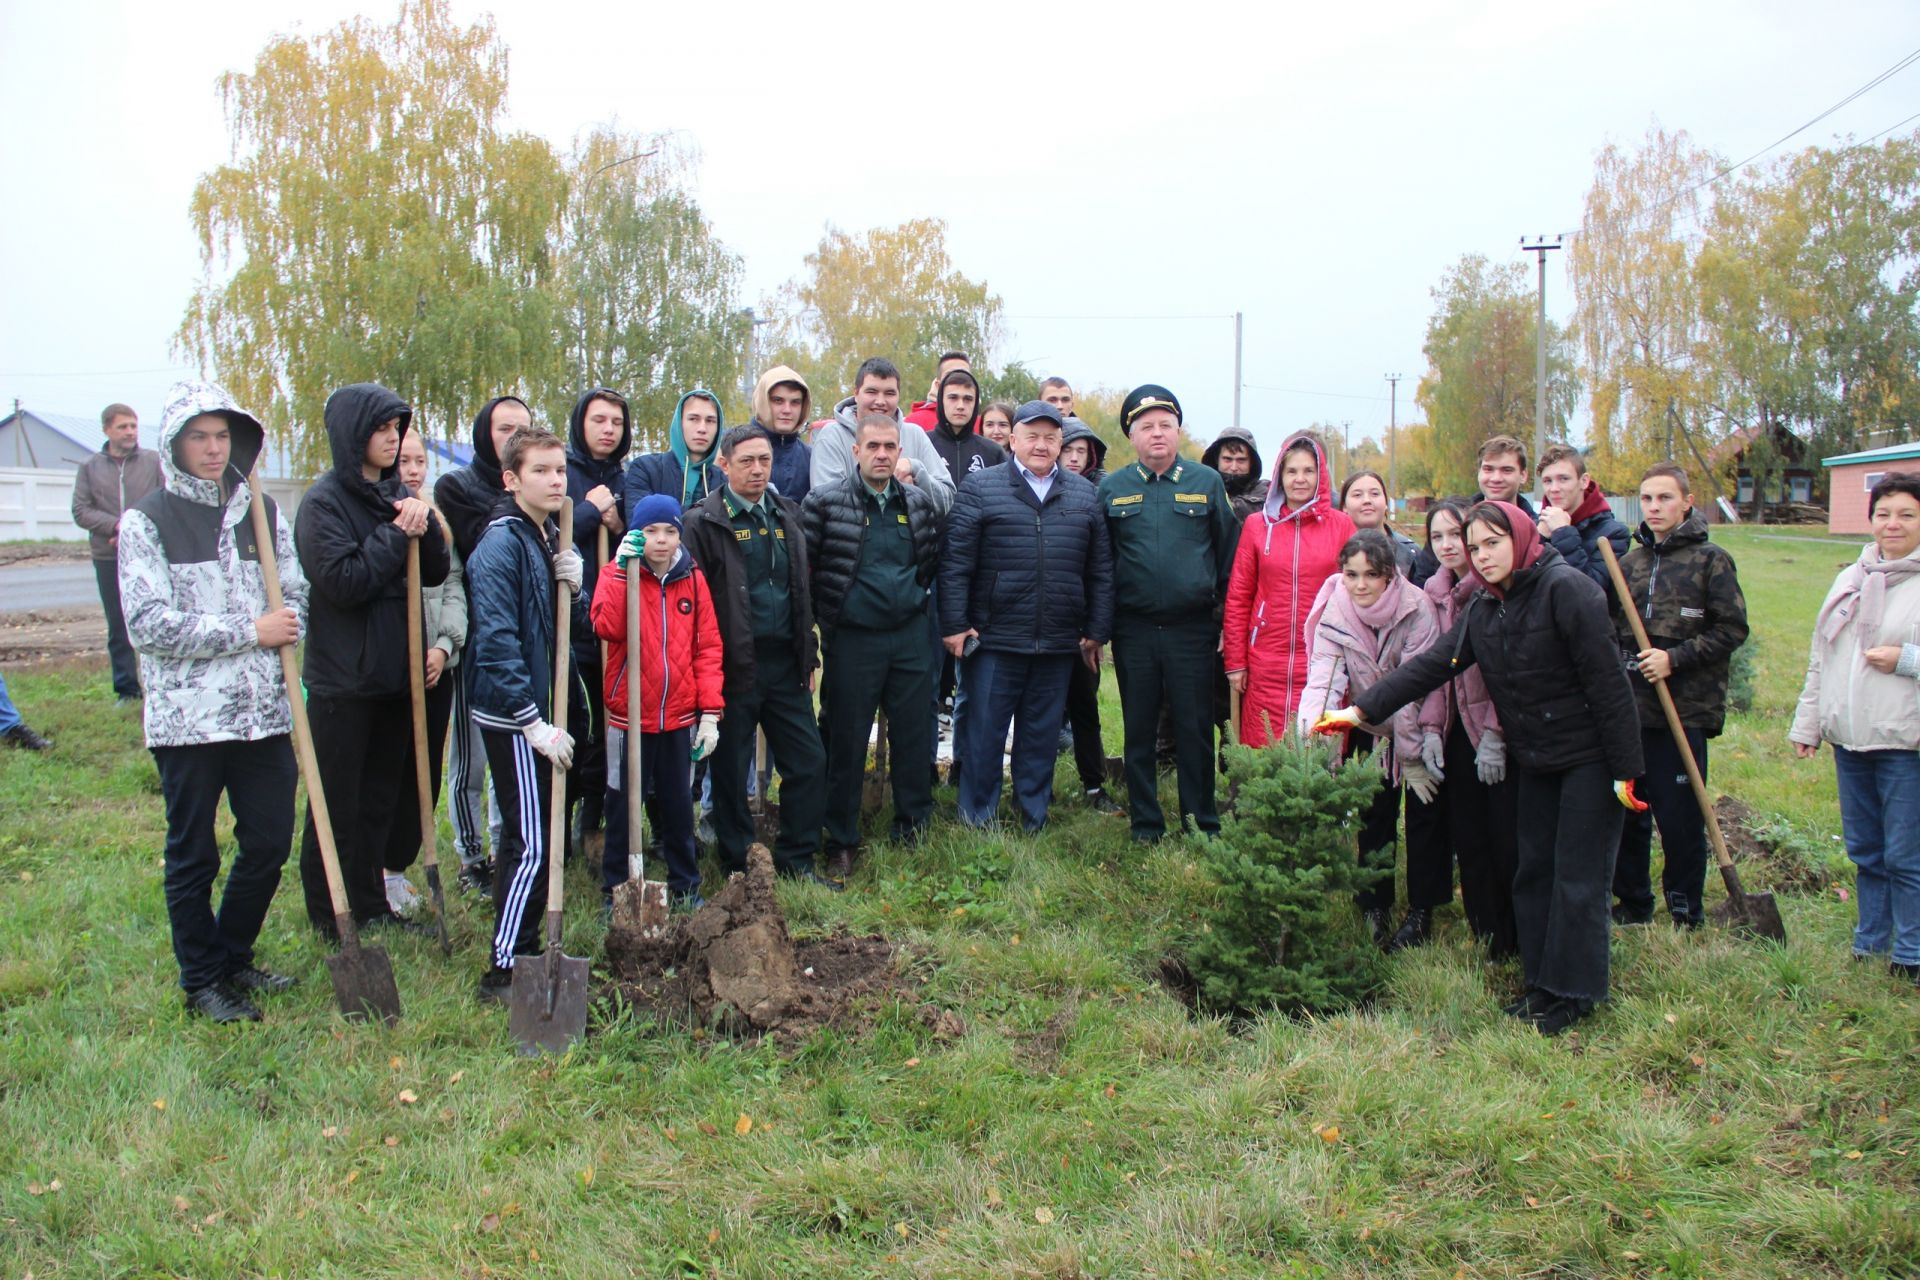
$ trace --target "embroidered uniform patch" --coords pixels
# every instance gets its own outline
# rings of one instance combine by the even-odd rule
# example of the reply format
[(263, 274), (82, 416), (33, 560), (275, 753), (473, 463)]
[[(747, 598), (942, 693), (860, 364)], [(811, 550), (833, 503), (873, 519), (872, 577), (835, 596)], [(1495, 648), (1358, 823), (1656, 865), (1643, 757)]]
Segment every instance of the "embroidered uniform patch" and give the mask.
[(1176, 503), (1200, 504), (1204, 505), (1208, 503), (1208, 495), (1204, 493), (1175, 493), (1174, 498)]
[(1115, 507), (1127, 506), (1141, 503), (1144, 499), (1145, 494), (1134, 494), (1116, 497), (1110, 500), (1110, 506)]

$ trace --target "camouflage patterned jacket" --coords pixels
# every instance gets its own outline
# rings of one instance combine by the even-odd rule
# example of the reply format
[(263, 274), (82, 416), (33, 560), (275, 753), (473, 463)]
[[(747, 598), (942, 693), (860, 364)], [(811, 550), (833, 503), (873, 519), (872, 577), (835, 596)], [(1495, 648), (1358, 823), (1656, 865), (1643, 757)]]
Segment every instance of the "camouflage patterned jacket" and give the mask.
[[(1668, 683), (1683, 725), (1714, 737), (1723, 730), (1731, 655), (1748, 636), (1746, 608), (1731, 555), (1709, 540), (1707, 526), (1697, 510), (1661, 543), (1643, 522), (1621, 566), (1642, 623), (1653, 647), (1669, 651), (1673, 671)], [(1634, 660), (1639, 648), (1614, 592), (1608, 590), (1615, 626), (1644, 729), (1664, 729), (1666, 722), (1653, 686), (1640, 674)]]

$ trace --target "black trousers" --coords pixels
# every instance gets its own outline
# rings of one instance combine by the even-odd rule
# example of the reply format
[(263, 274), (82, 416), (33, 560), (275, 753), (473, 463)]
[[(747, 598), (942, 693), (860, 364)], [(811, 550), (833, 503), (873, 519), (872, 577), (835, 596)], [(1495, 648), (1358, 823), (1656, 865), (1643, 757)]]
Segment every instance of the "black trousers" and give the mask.
[[(372, 699), (309, 695), (307, 702), (315, 752), (350, 910), (356, 925), (392, 914), (385, 895), (383, 861), (401, 795), (414, 793), (415, 783), (408, 762), (411, 738), (411, 712), (407, 696)], [(308, 919), (326, 934), (334, 931), (334, 920), (310, 802), (302, 838), (300, 869)]]
[(1513, 892), (1518, 941), (1526, 984), (1557, 996), (1592, 1003), (1607, 997), (1610, 932), (1609, 891), (1624, 811), (1612, 793), (1613, 779), (1604, 763), (1589, 763), (1555, 773), (1518, 772), (1518, 863)]
[(756, 680), (753, 688), (737, 696), (729, 693), (710, 770), (715, 839), (722, 866), (729, 872), (743, 870), (753, 831), (746, 786), (753, 759), (756, 727), (765, 730), (771, 756), (778, 759), (781, 782), (779, 835), (773, 853), (777, 870), (793, 875), (813, 868), (825, 815), (825, 758), (812, 700), (789, 642), (755, 644)]
[(924, 643), (925, 623), (917, 618), (905, 626), (885, 632), (841, 625), (833, 630), (822, 673), (822, 721), (827, 727), (825, 824), (829, 846), (851, 849), (860, 844), (862, 787), (869, 734), (877, 710), (886, 714), (894, 831), (923, 828), (931, 819), (933, 804), (930, 772), (917, 765), (930, 752), (934, 721), (924, 710), (933, 697), (936, 658)]
[[(253, 963), (253, 949), (291, 848), (297, 770), (289, 736), (279, 735), (265, 739), (153, 748), (168, 818), (163, 883), (181, 988), (191, 993)], [(239, 852), (229, 872), (217, 917), (211, 907), (211, 890), (220, 867), (220, 851), (214, 829), (222, 793), (233, 816)]]
[[(1651, 806), (1647, 812), (1626, 814), (1612, 889), (1622, 906), (1639, 914), (1651, 913), (1654, 903), (1651, 881), (1651, 841), (1657, 822), (1663, 852), (1662, 895), (1671, 914), (1693, 923), (1702, 921), (1708, 844), (1704, 818), (1687, 777), (1684, 761), (1669, 729), (1643, 729), (1642, 744), (1645, 773), (1636, 783), (1636, 793)], [(1686, 738), (1704, 781), (1707, 775), (1708, 749), (1703, 730), (1686, 729)]]
[(575, 753), (567, 780), (569, 809), (577, 802), (580, 806), (581, 828), (584, 833), (601, 828), (608, 789), (605, 699), (603, 675), (597, 643), (594, 647), (575, 646), (573, 655), (585, 693), (585, 707), (570, 707), (570, 729), (575, 739)]
[[(662, 734), (638, 734), (642, 790), (649, 841), (666, 859), (666, 880), (672, 897), (683, 897), (697, 892), (701, 883), (695, 847), (690, 743), (692, 730), (685, 727)], [(608, 758), (615, 771), (609, 777), (619, 785), (608, 789), (601, 875), (602, 893), (610, 898), (613, 888), (629, 879), (630, 827), (624, 756), (636, 736), (619, 732), (617, 743), (610, 738)], [(661, 879), (659, 866), (646, 867), (645, 878)]]
[(96, 560), (93, 564), (106, 622), (113, 688), (119, 697), (140, 697), (141, 693), (137, 657), (130, 643), (122, 608), (117, 570), (117, 559)]
[[(1362, 811), (1357, 843), (1359, 859), (1363, 869), (1377, 873), (1377, 879), (1356, 894), (1356, 902), (1362, 911), (1389, 911), (1395, 901), (1394, 856), (1400, 805), (1400, 787), (1387, 782)], [(1380, 743), (1373, 735), (1357, 731), (1349, 735), (1346, 757), (1352, 768), (1371, 755)]]
[(1143, 620), (1117, 620), (1112, 648), (1123, 713), (1125, 774), (1127, 783), (1131, 832), (1136, 839), (1156, 839), (1165, 834), (1166, 823), (1158, 797), (1155, 759), (1156, 731), (1164, 706), (1171, 717), (1175, 742), (1179, 800), (1183, 821), (1189, 816), (1202, 833), (1220, 830), (1215, 795), (1216, 765), (1213, 742), (1213, 673), (1218, 631), (1209, 617), (1165, 625)]
[(542, 931), (547, 902), (547, 858), (552, 776), (550, 761), (532, 749), (523, 733), (482, 729), (482, 737), (502, 817), (502, 827), (496, 851), (493, 890), (496, 918), (491, 948), (491, 963), (498, 968), (511, 968), (516, 956), (541, 954)]
[[(1448, 849), (1458, 861), (1463, 909), (1474, 936), (1486, 942), (1490, 958), (1501, 959), (1518, 953), (1513, 894), (1518, 855), (1518, 785), (1510, 763), (1508, 777), (1492, 787), (1479, 782), (1471, 740), (1457, 719), (1448, 732), (1442, 795), (1449, 835)], [(1414, 890), (1412, 838), (1409, 834), (1409, 902), (1424, 905)], [(1426, 881), (1430, 868), (1423, 872), (1422, 898), (1430, 895), (1435, 884), (1450, 895), (1450, 889), (1437, 879)]]
[[(412, 736), (409, 728), (403, 765), (404, 781), (396, 800), (382, 861), (384, 870), (398, 872), (412, 866), (421, 849), (418, 789)], [(424, 692), (429, 759), (430, 800), (437, 808), (442, 782), (442, 766), (458, 670), (443, 671), (441, 680)]]
[(1100, 683), (1100, 672), (1088, 667), (1084, 661), (1075, 660), (1069, 680), (1066, 703), (1066, 719), (1072, 733), (1075, 768), (1082, 787), (1087, 792), (1104, 787), (1106, 757), (1102, 740), (1098, 696)]

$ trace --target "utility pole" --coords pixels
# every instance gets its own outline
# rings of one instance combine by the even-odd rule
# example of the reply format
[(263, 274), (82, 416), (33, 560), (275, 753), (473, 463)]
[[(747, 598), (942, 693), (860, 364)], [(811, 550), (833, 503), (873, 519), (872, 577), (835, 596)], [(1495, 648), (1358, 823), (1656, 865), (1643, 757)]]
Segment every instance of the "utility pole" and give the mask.
[(1243, 313), (1236, 311), (1234, 315), (1234, 382), (1232, 403), (1233, 407), (1232, 425), (1238, 426), (1242, 425), (1241, 413)]
[(1403, 375), (1396, 373), (1384, 377), (1390, 384), (1390, 423), (1388, 439), (1389, 470), (1388, 485), (1389, 519), (1396, 509), (1397, 493), (1397, 383)]
[(773, 323), (771, 318), (757, 318), (754, 308), (748, 307), (738, 312), (746, 319), (742, 357), (742, 388), (749, 418), (753, 411), (753, 392), (757, 376), (755, 368), (758, 328)]
[(1343, 432), (1343, 471), (1341, 476), (1343, 480), (1353, 472), (1353, 459), (1351, 443), (1351, 420), (1344, 420), (1342, 424)]
[(1533, 452), (1534, 466), (1537, 474), (1539, 460), (1545, 449), (1547, 386), (1546, 340), (1547, 336), (1545, 300), (1546, 278), (1546, 253), (1562, 249), (1563, 235), (1556, 235), (1550, 244), (1542, 234), (1530, 246), (1523, 235), (1520, 241), (1521, 250), (1536, 254), (1538, 266), (1538, 299), (1535, 402), (1536, 416)]

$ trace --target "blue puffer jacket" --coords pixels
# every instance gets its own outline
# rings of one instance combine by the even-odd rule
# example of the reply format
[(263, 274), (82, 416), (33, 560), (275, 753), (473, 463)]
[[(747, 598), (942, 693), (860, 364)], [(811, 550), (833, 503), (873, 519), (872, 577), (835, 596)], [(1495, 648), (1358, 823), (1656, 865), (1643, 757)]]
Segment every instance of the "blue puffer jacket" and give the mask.
[[(719, 439), (726, 430), (724, 415), (718, 409), (718, 397), (710, 391), (696, 388), (679, 397), (670, 427), (668, 451), (641, 455), (628, 464), (622, 498), (622, 518), (629, 519), (632, 505), (652, 493), (663, 493), (680, 500), (684, 509), (689, 509), (724, 484), (724, 477), (715, 464), (718, 456)], [(682, 416), (686, 401), (696, 395), (714, 402), (719, 420), (713, 445), (701, 461), (693, 462), (690, 458), (682, 427)]]
[[(611, 491), (616, 508), (623, 511), (624, 465), (631, 446), (631, 423), (627, 423), (616, 446), (605, 460), (594, 458), (585, 438), (585, 418), (589, 404), (597, 397), (591, 390), (578, 401), (570, 415), (567, 451), (567, 494), (574, 504), (573, 539), (584, 564), (583, 600), (592, 601), (598, 577), (598, 531), (602, 525), (602, 511), (584, 499), (587, 493), (603, 484)], [(598, 666), (598, 642), (590, 631), (575, 631), (571, 638), (575, 662)], [(621, 531), (608, 531), (608, 558), (617, 554)]]
[(1611, 579), (1598, 546), (1603, 538), (1612, 544), (1616, 559), (1625, 557), (1630, 544), (1631, 535), (1627, 527), (1608, 510), (1602, 510), (1568, 526), (1555, 530), (1548, 539), (1568, 565), (1580, 571), (1602, 588), (1610, 599), (1614, 598)]
[[(510, 498), (500, 503), (465, 568), (471, 615), (468, 644), (461, 665), (466, 674), (469, 704), (473, 720), (483, 728), (512, 733), (538, 720), (552, 720), (555, 620), (551, 558), (558, 541), (558, 529), (551, 521), (539, 529)], [(574, 633), (593, 634), (580, 598), (575, 599), (571, 626)]]
[(1057, 466), (1045, 503), (1039, 501), (1013, 459), (966, 476), (959, 485), (949, 519), (939, 577), (938, 601), (943, 636), (978, 630), (982, 647), (1016, 653), (1075, 653), (1083, 635), (1103, 643), (1110, 639), (1112, 620), (1111, 548), (1093, 484)]

